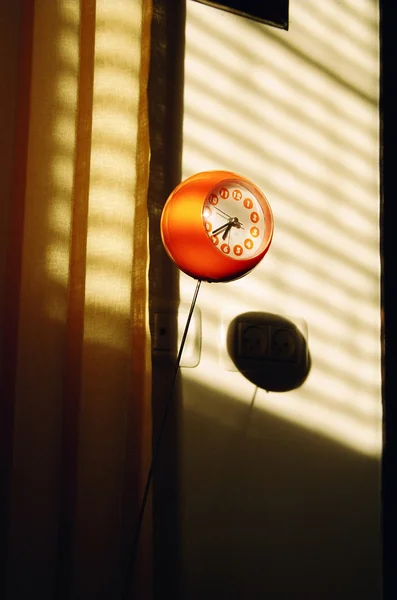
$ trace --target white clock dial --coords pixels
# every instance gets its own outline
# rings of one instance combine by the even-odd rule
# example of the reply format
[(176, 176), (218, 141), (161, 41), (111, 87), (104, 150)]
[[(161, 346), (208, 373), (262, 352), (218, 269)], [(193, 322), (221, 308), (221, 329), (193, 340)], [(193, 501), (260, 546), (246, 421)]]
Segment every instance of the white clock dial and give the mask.
[(210, 192), (203, 205), (203, 223), (209, 237), (220, 252), (236, 260), (244, 260), (252, 258), (261, 250), (267, 226), (261, 205), (254, 193), (240, 182), (229, 180), (220, 184)]

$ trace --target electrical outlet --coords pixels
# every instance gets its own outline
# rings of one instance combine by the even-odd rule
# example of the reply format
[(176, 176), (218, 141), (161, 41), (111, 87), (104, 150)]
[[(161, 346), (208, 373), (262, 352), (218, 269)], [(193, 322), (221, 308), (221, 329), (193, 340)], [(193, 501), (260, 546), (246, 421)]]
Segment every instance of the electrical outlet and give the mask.
[(297, 338), (298, 332), (296, 328), (295, 329), (270, 327), (270, 357), (275, 360), (282, 361), (292, 361), (296, 360), (297, 348)]
[[(153, 311), (151, 331), (152, 341), (152, 356), (155, 361), (174, 361), (180, 348), (182, 338), (189, 312), (189, 308), (178, 306), (167, 306), (163, 304), (159, 304), (158, 309), (156, 305)], [(197, 305), (192, 316), (181, 359), (180, 367), (195, 367), (199, 364), (201, 352), (201, 312)]]
[(302, 385), (307, 378), (311, 367), (311, 361), (308, 345), (308, 330), (306, 322), (300, 318), (284, 316), (279, 314), (255, 311), (249, 311), (240, 313), (235, 309), (232, 315), (230, 307), (223, 312), (220, 341), (223, 352), (220, 357), (222, 367), (230, 371), (239, 371), (250, 381), (260, 388), (274, 392), (283, 392), (295, 389)]
[(246, 322), (240, 322), (238, 325), (238, 353), (241, 358), (248, 358), (259, 359), (265, 357), (268, 346), (268, 328), (259, 326)]
[(221, 367), (230, 371), (249, 369), (277, 369), (295, 365), (296, 369), (304, 370), (304, 365), (308, 365), (308, 330), (307, 323), (301, 318), (256, 311), (240, 312), (238, 307), (229, 306), (222, 311), (222, 318), (219, 341), (219, 358)]

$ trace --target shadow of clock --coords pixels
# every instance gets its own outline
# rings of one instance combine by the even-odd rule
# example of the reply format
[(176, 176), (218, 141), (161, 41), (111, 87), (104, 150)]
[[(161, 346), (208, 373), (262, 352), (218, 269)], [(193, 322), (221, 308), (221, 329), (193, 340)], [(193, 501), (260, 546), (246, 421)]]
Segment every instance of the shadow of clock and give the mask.
[(277, 314), (262, 312), (247, 312), (239, 315), (232, 320), (228, 328), (226, 341), (228, 353), (235, 366), (246, 378), (257, 386), (267, 391), (280, 392), (290, 391), (301, 386), (307, 378), (311, 367), (311, 359), (307, 339), (307, 326), (303, 320), (291, 320)]

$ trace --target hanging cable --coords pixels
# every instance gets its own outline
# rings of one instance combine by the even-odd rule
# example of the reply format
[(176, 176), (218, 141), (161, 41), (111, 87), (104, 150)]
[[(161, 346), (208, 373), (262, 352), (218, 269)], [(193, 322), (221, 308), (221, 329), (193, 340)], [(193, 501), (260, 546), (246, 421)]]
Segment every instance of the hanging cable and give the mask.
[(139, 514), (131, 548), (130, 556), (128, 561), (126, 577), (122, 599), (127, 600), (129, 595), (133, 579), (133, 572), (135, 564), (144, 515), (154, 471), (164, 433), (168, 415), (171, 407), (173, 396), (181, 359), (185, 344), (191, 320), (194, 310), (201, 283), (201, 280), (197, 280), (197, 282), (179, 349), (177, 356), (172, 380), (159, 432), (153, 447), (153, 452), (150, 466), (147, 477)]

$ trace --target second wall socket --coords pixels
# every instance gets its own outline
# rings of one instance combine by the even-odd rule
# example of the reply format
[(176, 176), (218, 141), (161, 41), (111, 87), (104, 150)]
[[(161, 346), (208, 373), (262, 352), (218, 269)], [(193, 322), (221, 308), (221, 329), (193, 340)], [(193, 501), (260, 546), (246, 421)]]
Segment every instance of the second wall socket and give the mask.
[(259, 319), (256, 321), (243, 319), (238, 321), (237, 332), (237, 352), (238, 356), (244, 359), (256, 359), (280, 361), (297, 361), (297, 349), (299, 342), (299, 333), (295, 326), (291, 323), (291, 327), (280, 327), (260, 324)]
[(219, 340), (219, 357), (222, 368), (231, 371), (239, 370), (232, 355), (233, 353), (250, 368), (260, 368), (266, 365), (298, 365), (308, 363), (308, 330), (306, 322), (302, 318), (258, 311), (240, 312), (237, 307), (229, 306), (222, 311), (222, 317)]

